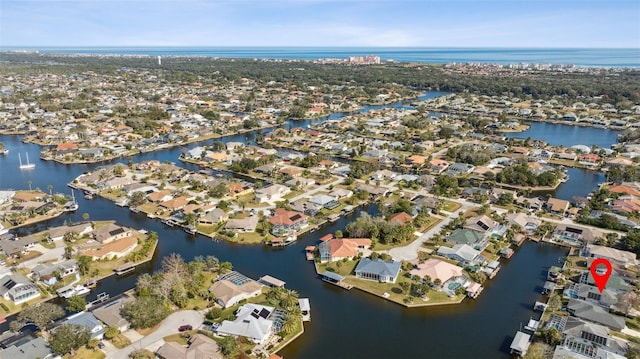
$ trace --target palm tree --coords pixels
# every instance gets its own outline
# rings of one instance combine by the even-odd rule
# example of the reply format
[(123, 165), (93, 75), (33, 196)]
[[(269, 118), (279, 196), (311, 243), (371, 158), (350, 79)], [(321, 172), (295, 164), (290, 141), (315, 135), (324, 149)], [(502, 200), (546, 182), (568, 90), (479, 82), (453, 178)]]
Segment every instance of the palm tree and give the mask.
[(296, 329), (298, 320), (295, 316), (290, 313), (289, 313), (286, 318), (282, 325), (281, 332), (286, 335), (290, 334)]

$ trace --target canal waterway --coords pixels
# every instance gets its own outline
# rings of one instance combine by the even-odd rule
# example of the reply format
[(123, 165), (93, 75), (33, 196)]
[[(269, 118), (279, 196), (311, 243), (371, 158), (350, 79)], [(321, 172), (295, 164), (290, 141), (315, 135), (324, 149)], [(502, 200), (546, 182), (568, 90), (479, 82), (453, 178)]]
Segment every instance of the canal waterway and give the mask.
[[(545, 244), (527, 243), (508, 261), (495, 279), (490, 281), (482, 295), (476, 300), (465, 300), (462, 304), (415, 309), (408, 309), (354, 289), (350, 292), (324, 283), (316, 275), (312, 263), (305, 261), (304, 247), (316, 243), (322, 235), (342, 229), (362, 211), (377, 214), (377, 206), (371, 205), (360, 208), (352, 215), (326, 225), (315, 231), (301, 236), (299, 241), (280, 250), (264, 246), (249, 246), (213, 241), (205, 237), (188, 235), (179, 229), (169, 228), (140, 214), (135, 214), (104, 199), (86, 200), (77, 192), (80, 209), (75, 213), (66, 215), (21, 231), (37, 231), (69, 221), (81, 221), (83, 213), (88, 213), (92, 220), (115, 220), (127, 226), (155, 231), (159, 234), (159, 244), (153, 260), (125, 277), (112, 276), (101, 281), (88, 298), (92, 301), (97, 293), (104, 292), (114, 295), (134, 287), (137, 274), (158, 269), (162, 258), (171, 253), (180, 253), (187, 261), (198, 255), (213, 255), (224, 261), (231, 261), (235, 269), (254, 278), (269, 274), (287, 282), (287, 287), (297, 290), (301, 297), (310, 297), (313, 321), (305, 326), (306, 333), (279, 354), (289, 358), (334, 358), (339, 357), (362, 358), (415, 357), (495, 358), (508, 356), (508, 346), (516, 330), (531, 317), (537, 316), (532, 310), (533, 303), (539, 299), (547, 267), (556, 264), (566, 253), (565, 249)], [(0, 188), (26, 189), (30, 186), (47, 192), (50, 184), (55, 192), (70, 193), (67, 183), (77, 176), (100, 165), (65, 165), (39, 160), (40, 147), (36, 145), (22, 143), (19, 136), (0, 136), (10, 152), (7, 156), (0, 156)], [(195, 171), (197, 167), (178, 162), (179, 148), (135, 155), (130, 159), (119, 159), (120, 162), (151, 160), (170, 161)], [(25, 171), (18, 170), (18, 152), (24, 160), (27, 152), (31, 161), (36, 163), (36, 169)], [(254, 141), (253, 133), (225, 137), (222, 141)], [(290, 121), (286, 126), (303, 127), (309, 124), (304, 121)]]
[(604, 128), (600, 128), (585, 126), (576, 126), (546, 122), (541, 122), (531, 121), (526, 123), (531, 126), (528, 130), (522, 132), (508, 133), (502, 134), (506, 137), (524, 139), (528, 138), (542, 140), (554, 146), (559, 146), (570, 147), (576, 145), (596, 146), (600, 148), (608, 148), (617, 143), (617, 136), (621, 131)]

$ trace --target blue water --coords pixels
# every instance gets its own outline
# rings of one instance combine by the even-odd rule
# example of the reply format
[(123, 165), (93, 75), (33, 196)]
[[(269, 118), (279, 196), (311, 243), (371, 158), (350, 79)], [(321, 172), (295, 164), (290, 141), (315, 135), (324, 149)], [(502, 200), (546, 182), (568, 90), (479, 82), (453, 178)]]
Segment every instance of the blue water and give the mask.
[(373, 54), (380, 56), (382, 61), (391, 60), (406, 62), (442, 63), (463, 62), (507, 64), (516, 63), (533, 63), (572, 64), (580, 66), (621, 67), (640, 67), (640, 49), (596, 49), (574, 48), (449, 48), (399, 47), (0, 47), (1, 51), (12, 50), (37, 50), (44, 53), (111, 55), (188, 56), (197, 56), (231, 58), (294, 59), (309, 60), (331, 58), (345, 59), (350, 56), (357, 56)]
[(570, 147), (576, 145), (585, 145), (590, 147), (595, 145), (601, 148), (608, 148), (617, 143), (617, 137), (622, 131), (591, 127), (576, 126), (546, 122), (527, 122), (530, 127), (527, 131), (512, 133), (503, 133), (505, 137), (525, 139), (529, 137), (533, 139), (542, 140), (554, 146), (561, 146)]

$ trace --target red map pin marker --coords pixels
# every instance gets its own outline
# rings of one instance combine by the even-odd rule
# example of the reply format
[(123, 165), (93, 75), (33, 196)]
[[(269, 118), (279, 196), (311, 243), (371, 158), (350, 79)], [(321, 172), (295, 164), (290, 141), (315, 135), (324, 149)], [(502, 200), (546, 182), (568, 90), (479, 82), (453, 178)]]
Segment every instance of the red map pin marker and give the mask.
[[(609, 260), (602, 258), (598, 258), (593, 261), (590, 268), (590, 271), (599, 290), (602, 293), (612, 273), (612, 266)], [(606, 267), (606, 271), (604, 274), (600, 274), (596, 267), (599, 265), (603, 265)]]

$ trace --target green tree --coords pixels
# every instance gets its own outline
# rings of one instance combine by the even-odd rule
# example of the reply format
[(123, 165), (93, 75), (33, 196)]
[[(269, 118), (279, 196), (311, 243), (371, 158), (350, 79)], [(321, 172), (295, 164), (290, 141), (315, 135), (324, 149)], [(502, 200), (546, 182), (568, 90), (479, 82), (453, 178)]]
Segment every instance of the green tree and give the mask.
[(60, 355), (70, 353), (73, 355), (75, 350), (88, 343), (90, 339), (90, 334), (88, 329), (83, 326), (72, 324), (63, 324), (55, 329), (51, 335), (49, 342), (54, 352)]
[(236, 342), (236, 339), (232, 336), (226, 336), (222, 338), (222, 339), (219, 343), (221, 351), (226, 357), (230, 357), (238, 351), (238, 346)]
[(80, 312), (85, 310), (87, 304), (86, 300), (82, 297), (77, 295), (74, 295), (67, 299), (67, 305), (66, 307), (67, 311), (74, 312)]
[(114, 338), (120, 334), (120, 330), (117, 328), (113, 326), (107, 326), (105, 329), (104, 337), (109, 340)]
[(122, 313), (130, 322), (133, 328), (146, 328), (151, 327), (157, 324), (167, 317), (170, 313), (170, 310), (161, 298), (153, 296), (146, 297), (138, 297), (132, 302), (126, 303), (122, 309)]
[(77, 263), (78, 267), (79, 270), (82, 275), (87, 275), (90, 271), (91, 264), (92, 262), (92, 258), (88, 256), (84, 255), (80, 255), (77, 259)]
[(90, 349), (94, 351), (98, 348), (100, 341), (100, 340), (96, 338), (91, 338), (86, 345), (88, 349)]
[(146, 201), (146, 196), (144, 192), (140, 191), (135, 191), (131, 196), (129, 203), (130, 207), (134, 208), (139, 206), (145, 203)]
[(46, 302), (31, 306), (28, 306), (18, 313), (17, 321), (23, 325), (29, 322), (33, 323), (42, 331), (46, 330), (46, 325), (50, 323), (55, 319), (60, 318), (64, 315), (64, 310), (58, 305)]

